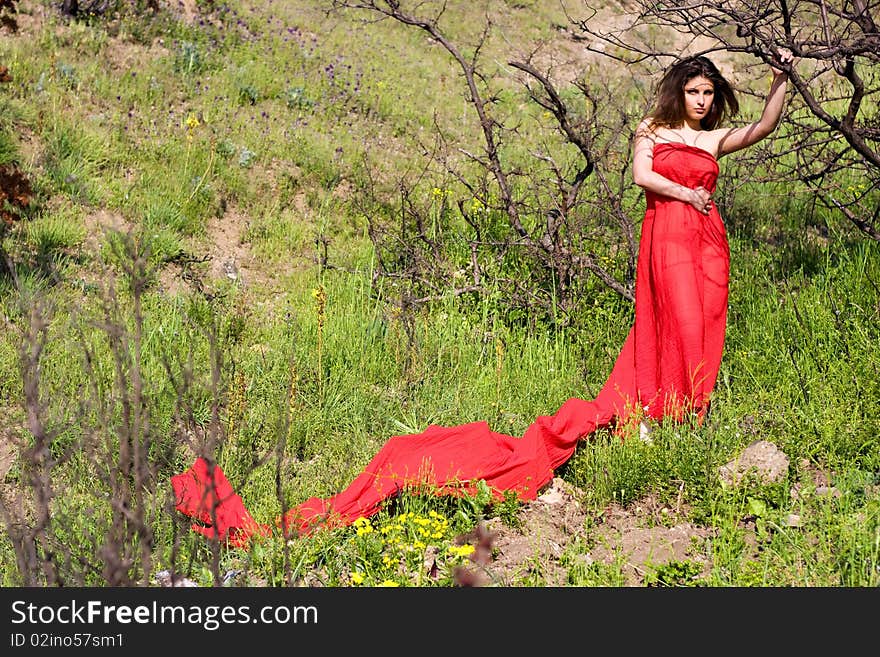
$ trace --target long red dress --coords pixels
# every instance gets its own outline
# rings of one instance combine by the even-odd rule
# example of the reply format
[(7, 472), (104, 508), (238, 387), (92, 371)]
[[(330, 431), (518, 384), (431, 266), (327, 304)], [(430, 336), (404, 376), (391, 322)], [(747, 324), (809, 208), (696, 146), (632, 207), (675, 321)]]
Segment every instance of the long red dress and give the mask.
[[(532, 500), (553, 477), (553, 471), (571, 457), (579, 441), (601, 427), (635, 422), (643, 416), (680, 420), (691, 412), (701, 419), (718, 375), (725, 335), (729, 264), (729, 250), (724, 226), (714, 203), (707, 216), (681, 201), (647, 192), (636, 275), (635, 320), (604, 387), (593, 401), (570, 397), (554, 415), (539, 416), (520, 438), (494, 432), (485, 421), (449, 427), (431, 425), (422, 433), (391, 437), (346, 490), (327, 498), (311, 497), (286, 513), (278, 522), (285, 532), (304, 535), (319, 525), (341, 526), (378, 512), (382, 502), (403, 488), (429, 484), (442, 493), (472, 492), (477, 481), (484, 480), (499, 500), (506, 491), (513, 491), (523, 500)], [(171, 478), (178, 510), (196, 519), (192, 529), (235, 546), (246, 546), (252, 536), (271, 532), (270, 526), (255, 521), (218, 466), (199, 458), (190, 469)], [(713, 193), (718, 173), (717, 160), (705, 150), (682, 144), (659, 143), (654, 146), (653, 170), (669, 179), (692, 189), (700, 185)]]

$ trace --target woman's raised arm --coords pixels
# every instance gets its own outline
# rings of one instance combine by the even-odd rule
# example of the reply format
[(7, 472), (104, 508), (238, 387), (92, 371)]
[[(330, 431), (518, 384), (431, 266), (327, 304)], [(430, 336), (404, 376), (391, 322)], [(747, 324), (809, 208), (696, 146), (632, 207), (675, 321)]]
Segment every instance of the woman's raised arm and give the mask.
[[(784, 70), (771, 66), (773, 77), (762, 114), (759, 120), (746, 126), (727, 130), (719, 141), (718, 156), (734, 152), (752, 145), (763, 139), (773, 132), (778, 124), (781, 116), (785, 98), (788, 76)], [(790, 64), (794, 61), (792, 53), (788, 49), (779, 49), (779, 63), (784, 64)]]

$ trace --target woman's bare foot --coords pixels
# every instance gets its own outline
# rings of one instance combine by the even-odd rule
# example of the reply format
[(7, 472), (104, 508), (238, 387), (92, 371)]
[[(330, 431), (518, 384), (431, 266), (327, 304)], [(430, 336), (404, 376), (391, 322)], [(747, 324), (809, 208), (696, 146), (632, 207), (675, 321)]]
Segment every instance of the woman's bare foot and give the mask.
[(651, 437), (652, 430), (650, 426), (643, 420), (639, 423), (639, 437), (642, 442), (649, 444), (653, 444), (653, 440)]

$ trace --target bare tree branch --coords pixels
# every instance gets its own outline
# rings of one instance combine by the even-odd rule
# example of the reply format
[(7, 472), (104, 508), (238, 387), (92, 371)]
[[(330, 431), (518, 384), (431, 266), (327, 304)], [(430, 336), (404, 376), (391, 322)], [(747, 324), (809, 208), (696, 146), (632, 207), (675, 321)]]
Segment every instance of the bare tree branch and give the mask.
[[(615, 47), (614, 59), (630, 63), (647, 60), (675, 60), (683, 54), (679, 46), (668, 43), (658, 44), (649, 35), (660, 32), (690, 35), (693, 39), (686, 50), (689, 55), (716, 52), (751, 54), (765, 64), (779, 66), (775, 56), (779, 47), (789, 48), (799, 60), (794, 66), (784, 66), (795, 91), (778, 132), (787, 145), (785, 152), (796, 156), (800, 165), (796, 171), (780, 163), (779, 173), (791, 179), (792, 174), (822, 195), (831, 176), (848, 174), (864, 182), (870, 190), (880, 187), (880, 130), (876, 115), (876, 103), (880, 93), (880, 80), (875, 71), (880, 59), (880, 36), (874, 16), (880, 6), (877, 1), (859, 0), (836, 3), (825, 0), (772, 0), (764, 3), (741, 0), (697, 0), (685, 3), (668, 0), (639, 0), (635, 5), (628, 28), (612, 32), (595, 29), (590, 20), (570, 16), (571, 24), (595, 52), (605, 52), (603, 45)], [(876, 196), (864, 194), (858, 209), (831, 202), (827, 205), (836, 208), (864, 234), (875, 240), (879, 229), (873, 218)], [(772, 160), (781, 158), (761, 149), (762, 167), (773, 173)], [(743, 154), (736, 157), (749, 158), (754, 155)]]
[[(482, 142), (480, 151), (448, 140), (434, 114), (435, 145), (422, 148), (427, 161), (424, 169), (397, 184), (395, 209), (374, 197), (363, 210), (370, 223), (369, 234), (377, 248), (379, 274), (413, 286), (400, 304), (407, 307), (426, 303), (450, 294), (457, 296), (485, 293), (492, 284), (513, 290), (502, 270), (516, 260), (530, 261), (530, 293), (511, 295), (510, 304), (543, 305), (543, 311), (568, 313), (578, 301), (570, 289), (592, 275), (605, 286), (632, 301), (636, 245), (635, 224), (620, 202), (620, 189), (613, 189), (605, 172), (598, 176), (597, 143), (607, 149), (611, 143), (628, 152), (630, 143), (621, 141), (628, 133), (609, 129), (598, 117), (611, 106), (609, 97), (594, 98), (595, 90), (582, 83), (569, 88), (583, 92), (579, 100), (567, 99), (552, 79), (550, 69), (544, 70), (536, 64), (538, 49), (524, 57), (506, 62), (514, 72), (524, 74), (523, 79), (500, 79), (481, 58), (495, 24), (487, 14), (474, 42), (464, 50), (450, 34), (453, 28), (442, 23), (445, 5), (438, 12), (434, 3), (404, 3), (385, 0), (333, 0), (334, 11), (356, 11), (358, 15), (390, 19), (423, 31), (449, 54), (461, 73), (465, 101), (472, 107)], [(515, 161), (506, 154), (519, 137), (521, 125), (529, 117), (503, 118), (504, 108), (499, 102), (502, 88), (510, 83), (521, 84), (535, 107), (555, 123), (553, 143), (545, 150), (530, 148), (532, 162)], [(431, 163), (440, 164), (443, 176), (456, 182), (468, 195), (448, 205), (445, 191), (436, 187), (429, 203), (422, 202), (417, 190), (435, 170)], [(438, 224), (442, 229), (453, 206), (470, 229), (470, 235), (435, 232)], [(604, 265), (620, 243), (627, 255), (625, 280), (620, 280)], [(590, 220), (602, 230), (601, 259), (590, 246)], [(498, 232), (498, 217), (510, 226), (504, 235)], [(595, 177), (599, 183), (584, 194), (586, 181)], [(467, 170), (450, 155), (464, 155)], [(595, 212), (588, 221), (584, 212), (592, 206)], [(383, 213), (398, 220), (382, 222)], [(636, 116), (627, 116), (626, 123), (636, 123)], [(468, 285), (459, 279), (466, 270)]]

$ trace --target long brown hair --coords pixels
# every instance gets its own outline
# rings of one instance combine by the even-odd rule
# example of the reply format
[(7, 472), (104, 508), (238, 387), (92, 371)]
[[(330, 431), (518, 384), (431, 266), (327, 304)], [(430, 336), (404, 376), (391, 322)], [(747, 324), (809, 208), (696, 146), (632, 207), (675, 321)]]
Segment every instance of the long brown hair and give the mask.
[(700, 124), (703, 129), (713, 129), (723, 122), (728, 116), (735, 116), (739, 111), (739, 103), (731, 86), (714, 64), (706, 56), (695, 56), (679, 60), (668, 68), (659, 82), (654, 108), (648, 115), (651, 125), (657, 127), (677, 128), (683, 124), (686, 115), (683, 90), (688, 81), (700, 75), (711, 81), (714, 87), (714, 98), (709, 112), (701, 119)]

